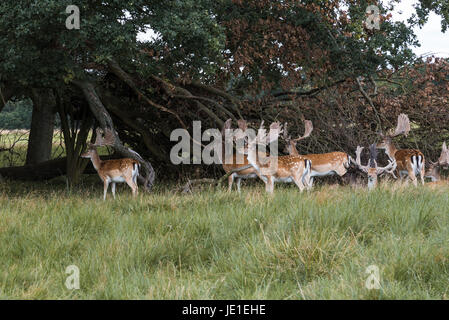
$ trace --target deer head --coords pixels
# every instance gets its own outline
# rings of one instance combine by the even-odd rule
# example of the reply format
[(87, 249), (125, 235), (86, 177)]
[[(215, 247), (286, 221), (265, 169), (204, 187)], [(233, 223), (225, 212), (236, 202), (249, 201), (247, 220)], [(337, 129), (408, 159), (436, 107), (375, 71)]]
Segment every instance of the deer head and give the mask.
[(259, 145), (266, 148), (266, 146), (275, 141), (278, 140), (279, 134), (282, 133), (282, 125), (278, 122), (273, 122), (270, 126), (268, 133), (264, 126), (264, 121), (262, 121), (259, 128), (256, 133), (252, 130), (248, 130), (247, 122), (244, 120), (239, 120), (238, 123), (239, 128), (234, 134), (234, 138), (238, 146), (242, 144), (242, 140), (244, 145), (243, 149), (243, 153), (248, 155), (248, 159), (255, 158), (257, 145)]
[(449, 164), (449, 151), (447, 147), (445, 141), (442, 146), (442, 150), (437, 162), (429, 161), (430, 163), (429, 167), (426, 172), (425, 175), (426, 178), (430, 178), (432, 181), (436, 181), (441, 180), (441, 177), (439, 171), (440, 167), (448, 168)]
[(96, 139), (94, 143), (88, 143), (87, 146), (88, 147), (86, 151), (81, 156), (81, 157), (86, 158), (91, 158), (96, 152), (96, 148), (102, 146), (113, 146), (115, 142), (115, 137), (111, 129), (105, 129), (103, 135), (103, 131), (99, 128), (97, 128), (96, 131)]
[(382, 139), (382, 141), (375, 146), (379, 149), (385, 149), (389, 148), (392, 144), (392, 138), (402, 134), (407, 137), (408, 134), (410, 130), (410, 124), (408, 116), (405, 114), (400, 114), (398, 117), (397, 124), (396, 128), (393, 130), (392, 128), (385, 136), (381, 131), (379, 134)]
[(394, 159), (393, 161), (389, 160), (389, 164), (384, 167), (378, 167), (376, 157), (377, 159), (377, 153), (376, 144), (370, 144), (370, 158), (367, 165), (362, 165), (360, 157), (363, 147), (357, 146), (356, 153), (356, 159), (355, 163), (358, 168), (363, 172), (367, 174), (368, 178), (368, 189), (370, 190), (376, 187), (379, 176), (385, 173), (391, 173), (395, 178), (394, 171), (396, 168), (396, 162)]
[(303, 136), (301, 136), (295, 139), (292, 139), (290, 135), (288, 135), (287, 126), (287, 121), (284, 125), (283, 134), (283, 139), (285, 140), (286, 144), (284, 151), (285, 153), (292, 154), (298, 154), (296, 147), (297, 142), (306, 138), (310, 136), (310, 135), (313, 130), (313, 125), (311, 121), (309, 120), (305, 120), (304, 123), (305, 128)]

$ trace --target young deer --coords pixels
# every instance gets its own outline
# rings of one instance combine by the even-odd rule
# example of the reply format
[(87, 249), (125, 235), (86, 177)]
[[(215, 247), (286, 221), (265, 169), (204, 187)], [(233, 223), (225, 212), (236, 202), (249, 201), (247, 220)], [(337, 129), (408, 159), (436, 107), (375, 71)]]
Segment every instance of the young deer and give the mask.
[(430, 178), (432, 181), (426, 184), (427, 185), (432, 186), (445, 185), (447, 184), (447, 180), (441, 178), (441, 176), (439, 172), (440, 171), (440, 167), (445, 167), (446, 169), (449, 165), (449, 150), (448, 150), (445, 142), (444, 142), (442, 147), (442, 151), (439, 158), (437, 162), (434, 162), (430, 161), (430, 165), (428, 170), (426, 171), (425, 176), (426, 178)]
[(257, 134), (255, 137), (245, 133), (247, 127), (245, 121), (241, 121), (239, 125), (243, 137), (248, 139), (248, 144), (245, 153), (247, 156), (248, 161), (262, 176), (267, 178), (262, 180), (264, 180), (266, 187), (266, 192), (273, 193), (275, 182), (285, 182), (289, 183), (294, 182), (302, 192), (304, 188), (303, 180), (307, 181), (310, 179), (309, 175), (310, 173), (311, 161), (301, 156), (287, 155), (289, 156), (273, 156), (259, 157), (256, 156), (256, 149), (258, 144), (265, 146), (278, 139), (278, 134), (282, 131), (279, 122), (271, 123), (270, 132), (267, 136), (262, 122)]
[(382, 141), (376, 145), (378, 149), (384, 149), (390, 160), (395, 160), (397, 164), (397, 169), (399, 173), (401, 180), (404, 176), (408, 176), (415, 186), (417, 186), (417, 180), (416, 176), (420, 175), (421, 182), (424, 184), (425, 159), (423, 153), (416, 149), (398, 149), (397, 150), (391, 139), (403, 133), (406, 137), (410, 129), (409, 117), (405, 114), (400, 114), (398, 117), (398, 121), (396, 129), (384, 135), (380, 133)]
[[(228, 119), (225, 123), (222, 130), (222, 166), (225, 172), (228, 173), (232, 171), (236, 171), (228, 176), (228, 191), (231, 191), (234, 180), (235, 178), (236, 181), (238, 192), (240, 192), (240, 185), (242, 179), (250, 179), (257, 178), (259, 175), (258, 171), (248, 162), (247, 155), (241, 155), (243, 160), (242, 163), (236, 163), (240, 160), (234, 152), (232, 152), (232, 157), (225, 154), (225, 147), (226, 130), (231, 130), (231, 125), (232, 119)], [(264, 179), (261, 177), (262, 181)]]
[[(302, 156), (312, 161), (312, 164), (310, 176), (310, 181), (305, 181), (306, 185), (311, 188), (313, 184), (313, 179), (316, 175), (317, 177), (338, 174), (340, 177), (345, 175), (350, 164), (351, 160), (350, 156), (346, 153), (336, 151), (338, 152), (334, 152), (319, 154), (310, 154), (300, 155)], [(304, 135), (293, 140), (287, 131), (287, 122), (284, 126), (284, 139), (286, 143), (286, 151), (291, 155), (299, 156), (299, 153), (296, 147), (297, 142), (305, 138), (309, 137), (313, 129), (313, 123), (309, 120), (305, 120), (305, 131)]]
[(112, 193), (115, 200), (115, 191), (116, 183), (126, 182), (132, 190), (133, 198), (138, 194), (137, 178), (139, 171), (140, 165), (138, 161), (130, 158), (126, 158), (110, 160), (101, 160), (99, 156), (96, 148), (100, 146), (112, 146), (114, 143), (114, 135), (109, 129), (105, 130), (104, 137), (103, 139), (101, 132), (98, 128), (97, 131), (96, 140), (94, 144), (89, 143), (87, 151), (80, 156), (84, 158), (90, 158), (94, 167), (104, 184), (104, 195), (103, 200), (105, 200), (109, 184), (112, 183)]
[(370, 144), (370, 158), (367, 165), (363, 166), (361, 162), (360, 156), (363, 149), (363, 147), (357, 146), (356, 153), (356, 160), (355, 162), (351, 159), (354, 164), (363, 172), (367, 174), (368, 178), (368, 183), (367, 185), (369, 190), (373, 189), (377, 186), (378, 176), (386, 172), (392, 174), (394, 177), (394, 171), (396, 168), (396, 164), (395, 160), (391, 161), (390, 159), (388, 165), (384, 167), (378, 167), (376, 159), (377, 159), (377, 153), (376, 144)]

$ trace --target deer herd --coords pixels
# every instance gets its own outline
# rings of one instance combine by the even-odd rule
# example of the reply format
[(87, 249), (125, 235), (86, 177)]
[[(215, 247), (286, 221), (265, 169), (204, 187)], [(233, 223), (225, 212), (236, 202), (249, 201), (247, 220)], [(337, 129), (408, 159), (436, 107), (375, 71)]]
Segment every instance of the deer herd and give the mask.
[[(313, 130), (313, 126), (311, 120), (304, 120), (305, 131), (303, 135), (294, 139), (288, 134), (286, 122), (283, 126), (278, 122), (273, 122), (270, 126), (269, 134), (265, 130), (262, 122), (256, 135), (247, 134), (248, 130), (247, 120), (238, 120), (238, 128), (231, 136), (232, 142), (244, 147), (235, 153), (227, 154), (223, 152), (221, 160), (223, 169), (228, 174), (228, 190), (231, 191), (235, 180), (239, 192), (242, 179), (249, 179), (260, 178), (265, 184), (266, 192), (273, 193), (275, 182), (295, 183), (300, 191), (312, 189), (314, 177), (333, 175), (344, 176), (352, 165), (367, 176), (367, 189), (372, 189), (376, 187), (379, 177), (385, 174), (389, 174), (396, 179), (410, 181), (417, 187), (417, 176), (424, 185), (424, 178), (429, 178), (433, 181), (426, 184), (436, 186), (445, 183), (441, 178), (439, 172), (441, 167), (447, 168), (449, 164), (449, 150), (444, 142), (441, 154), (437, 162), (430, 162), (429, 170), (425, 171), (425, 158), (422, 152), (416, 149), (397, 149), (392, 140), (396, 136), (403, 135), (407, 136), (410, 130), (410, 123), (407, 115), (399, 114), (396, 128), (384, 134), (380, 132), (381, 142), (370, 144), (369, 149), (370, 156), (366, 165), (362, 165), (361, 158), (363, 147), (357, 146), (355, 153), (355, 160), (347, 153), (338, 151), (318, 154), (300, 154), (297, 148), (297, 142), (309, 137)], [(115, 183), (126, 182), (132, 190), (133, 196), (137, 195), (138, 190), (137, 181), (140, 165), (138, 161), (128, 158), (112, 160), (101, 160), (97, 152), (96, 147), (114, 144), (113, 135), (106, 129), (103, 137), (101, 132), (97, 129), (96, 143), (88, 144), (88, 150), (80, 156), (90, 158), (94, 167), (104, 184), (104, 196), (105, 200), (109, 184), (112, 184), (112, 192), (115, 199)], [(260, 146), (264, 151), (266, 146), (279, 139), (283, 138), (286, 146), (284, 152), (289, 155), (278, 156), (260, 150)], [(383, 149), (388, 157), (388, 165), (379, 168), (377, 161), (378, 149)], [(222, 131), (223, 148), (227, 137), (225, 132), (232, 131), (230, 118), (224, 125)]]
[[(303, 188), (310, 189), (313, 184), (314, 177), (333, 175), (344, 176), (352, 164), (367, 176), (367, 186), (369, 190), (376, 187), (379, 177), (387, 173), (395, 178), (399, 177), (401, 181), (405, 178), (416, 186), (418, 185), (417, 176), (424, 185), (424, 178), (429, 178), (433, 181), (428, 185), (440, 185), (445, 183), (440, 177), (439, 171), (441, 167), (449, 167), (449, 150), (444, 142), (441, 154), (437, 162), (430, 162), (429, 170), (425, 171), (425, 158), (422, 152), (416, 149), (397, 149), (392, 140), (393, 138), (402, 134), (407, 136), (410, 130), (410, 124), (408, 116), (400, 113), (396, 128), (385, 134), (379, 133), (382, 142), (371, 144), (369, 148), (370, 156), (366, 165), (361, 164), (361, 154), (363, 147), (357, 145), (355, 161), (349, 154), (342, 152), (334, 152), (318, 154), (299, 154), (297, 147), (297, 142), (310, 136), (314, 126), (310, 120), (304, 120), (305, 131), (302, 136), (294, 139), (288, 134), (286, 122), (283, 127), (277, 122), (271, 124), (270, 131), (275, 128), (280, 135), (281, 132), (286, 145), (284, 152), (290, 155), (277, 157), (269, 156), (263, 152), (255, 152), (256, 145), (266, 145), (279, 137), (270, 137), (266, 134), (262, 123), (257, 136), (252, 138), (244, 134), (248, 127), (246, 121), (238, 120), (239, 133), (235, 134), (235, 140), (246, 139), (246, 146), (244, 150), (244, 160), (241, 164), (237, 164), (234, 157), (230, 163), (225, 161), (223, 165), (225, 172), (229, 174), (228, 185), (228, 190), (232, 190), (233, 179), (237, 179), (237, 187), (240, 192), (240, 179), (259, 178), (265, 183), (267, 192), (272, 193), (275, 182), (294, 182), (302, 192)], [(383, 149), (388, 157), (388, 164), (383, 167), (378, 166), (377, 161), (378, 149)], [(231, 129), (231, 120), (227, 120), (223, 129)], [(272, 162), (276, 162), (277, 166), (273, 167)]]

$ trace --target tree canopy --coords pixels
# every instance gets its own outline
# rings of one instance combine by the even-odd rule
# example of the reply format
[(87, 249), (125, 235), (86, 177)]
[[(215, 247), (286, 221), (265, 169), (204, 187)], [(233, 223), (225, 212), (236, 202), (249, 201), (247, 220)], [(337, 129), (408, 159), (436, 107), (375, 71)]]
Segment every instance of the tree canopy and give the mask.
[[(317, 140), (320, 149), (353, 148), (354, 141), (373, 138), (376, 131), (392, 122), (398, 113), (407, 109), (417, 123), (420, 106), (435, 103), (413, 95), (419, 85), (446, 94), (447, 67), (444, 61), (418, 61), (410, 48), (418, 43), (412, 29), (404, 23), (392, 21), (391, 10), (397, 1), (382, 2), (373, 0), (276, 0), (219, 0), (215, 1), (197, 0), (169, 1), (129, 0), (82, 1), (78, 4), (80, 11), (80, 29), (66, 29), (67, 6), (74, 4), (72, 0), (3, 0), (0, 4), (0, 87), (4, 101), (14, 96), (29, 97), (37, 93), (50, 97), (42, 104), (49, 105), (59, 114), (67, 145), (72, 148), (74, 168), (82, 169), (86, 165), (76, 160), (86, 143), (88, 130), (93, 126), (112, 128), (117, 135), (115, 148), (118, 153), (145, 162), (145, 182), (150, 186), (155, 176), (150, 162), (169, 167), (170, 131), (178, 127), (190, 128), (192, 120), (201, 120), (205, 126), (220, 127), (228, 117), (236, 120), (240, 118), (290, 121), (300, 127), (300, 119), (306, 117), (316, 121), (323, 134)], [(431, 10), (442, 16), (442, 30), (447, 28), (447, 1), (422, 1), (417, 6), (417, 18), (410, 20), (411, 26), (423, 23)], [(367, 10), (370, 5), (378, 6), (380, 17), (379, 30), (367, 27), (367, 19), (372, 18)], [(150, 30), (153, 38), (144, 40), (139, 35)], [(344, 134), (339, 143), (329, 143), (333, 137)], [(411, 97), (417, 98), (410, 106), (402, 104)], [(366, 131), (355, 129), (355, 123)], [(82, 134), (72, 128), (84, 130)]]

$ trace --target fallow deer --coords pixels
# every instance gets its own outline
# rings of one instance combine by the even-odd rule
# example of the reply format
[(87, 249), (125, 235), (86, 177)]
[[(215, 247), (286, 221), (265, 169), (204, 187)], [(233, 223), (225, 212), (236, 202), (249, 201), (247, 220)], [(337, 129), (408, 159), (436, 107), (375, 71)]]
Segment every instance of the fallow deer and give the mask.
[(397, 127), (394, 131), (390, 130), (386, 135), (380, 133), (382, 141), (375, 146), (379, 149), (384, 149), (390, 160), (395, 160), (397, 164), (397, 168), (401, 181), (404, 176), (408, 176), (415, 186), (417, 186), (417, 180), (416, 176), (420, 175), (421, 181), (424, 185), (425, 162), (425, 158), (422, 152), (416, 149), (397, 149), (391, 139), (403, 133), (406, 137), (410, 130), (410, 125), (408, 116), (405, 114), (400, 114), (398, 117)]
[(378, 178), (381, 174), (385, 173), (389, 173), (393, 175), (396, 168), (396, 164), (395, 160), (391, 161), (390, 159), (388, 165), (384, 167), (378, 167), (377, 162), (377, 153), (376, 144), (370, 144), (370, 157), (367, 165), (363, 166), (361, 162), (360, 156), (363, 149), (363, 147), (357, 146), (356, 153), (356, 160), (355, 162), (352, 160), (359, 169), (363, 172), (367, 174), (368, 178), (368, 183), (367, 185), (369, 190), (373, 189), (377, 186)]
[(449, 151), (447, 147), (445, 142), (444, 142), (442, 147), (442, 151), (439, 158), (437, 162), (434, 162), (430, 161), (429, 169), (426, 172), (424, 177), (429, 178), (433, 181), (425, 184), (429, 186), (447, 185), (448, 183), (447, 179), (442, 179), (441, 175), (440, 174), (440, 168), (443, 167), (447, 168), (449, 165)]
[(103, 200), (105, 200), (109, 184), (111, 183), (113, 197), (115, 198), (115, 193), (116, 183), (126, 182), (132, 190), (132, 193), (134, 197), (138, 194), (137, 178), (139, 173), (140, 163), (136, 160), (130, 158), (126, 158), (110, 160), (101, 160), (97, 151), (97, 147), (102, 146), (110, 146), (114, 145), (114, 135), (110, 129), (106, 129), (103, 138), (101, 130), (97, 127), (95, 144), (89, 143), (87, 151), (80, 156), (84, 158), (90, 158), (93, 165), (104, 184), (104, 193)]
[[(305, 154), (300, 156), (302, 156), (312, 161), (312, 165), (310, 175), (310, 181), (305, 181), (306, 185), (311, 188), (313, 184), (313, 178), (316, 177), (332, 175), (336, 174), (340, 176), (345, 175), (350, 165), (351, 159), (347, 153), (335, 151), (337, 152), (333, 152), (318, 154)], [(303, 136), (293, 139), (288, 135), (286, 122), (284, 126), (284, 139), (286, 143), (286, 151), (291, 155), (299, 156), (299, 153), (296, 147), (297, 142), (305, 138), (309, 137), (313, 129), (313, 123), (309, 120), (304, 120), (305, 127), (305, 131)]]
[[(260, 175), (255, 168), (248, 162), (247, 155), (242, 154), (240, 157), (243, 161), (238, 162), (239, 158), (233, 151), (231, 156), (227, 156), (225, 152), (226, 147), (225, 143), (226, 135), (226, 130), (231, 130), (232, 119), (228, 119), (225, 123), (222, 130), (222, 166), (225, 172), (228, 173), (235, 170), (228, 178), (228, 191), (231, 191), (234, 180), (236, 180), (237, 188), (238, 192), (240, 192), (240, 185), (242, 179), (252, 179), (256, 178)], [(262, 181), (264, 179), (261, 177)]]
[(278, 134), (282, 132), (281, 126), (277, 121), (271, 124), (268, 136), (262, 122), (259, 130), (255, 137), (245, 133), (247, 127), (245, 121), (238, 123), (243, 136), (248, 139), (248, 144), (245, 151), (249, 163), (259, 172), (261, 176), (266, 177), (264, 180), (266, 187), (266, 192), (273, 193), (275, 182), (285, 182), (289, 183), (294, 182), (302, 193), (304, 187), (303, 180), (308, 181), (311, 167), (311, 161), (301, 156), (290, 155), (284, 156), (277, 156), (257, 157), (256, 151), (257, 145), (261, 145), (265, 146), (278, 139)]

